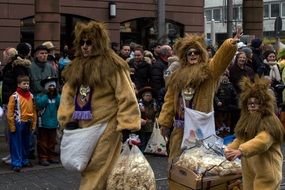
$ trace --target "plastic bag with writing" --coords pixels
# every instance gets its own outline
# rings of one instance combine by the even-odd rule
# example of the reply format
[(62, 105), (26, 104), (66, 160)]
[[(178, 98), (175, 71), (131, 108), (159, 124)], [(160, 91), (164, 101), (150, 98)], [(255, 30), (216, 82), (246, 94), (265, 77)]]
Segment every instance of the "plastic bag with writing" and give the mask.
[(160, 132), (160, 130), (158, 126), (157, 122), (155, 122), (152, 134), (147, 144), (146, 148), (144, 152), (147, 153), (155, 154), (160, 155), (167, 156), (166, 143), (165, 139), (163, 137)]

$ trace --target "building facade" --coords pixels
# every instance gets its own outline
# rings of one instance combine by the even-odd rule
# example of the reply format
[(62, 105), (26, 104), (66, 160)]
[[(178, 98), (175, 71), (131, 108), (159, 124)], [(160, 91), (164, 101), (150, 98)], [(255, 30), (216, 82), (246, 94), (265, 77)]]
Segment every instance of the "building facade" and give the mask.
[[(73, 38), (73, 32), (76, 22), (93, 20), (102, 21), (107, 24), (110, 33), (111, 43), (116, 44), (135, 42), (143, 45), (147, 48), (153, 42), (161, 39), (157, 39), (158, 7), (158, 0), (146, 0), (142, 1), (132, 0), (36, 0), (0, 0), (0, 29), (1, 33), (0, 40), (0, 52), (9, 47), (15, 47), (20, 42), (29, 42), (33, 47), (40, 44), (45, 41), (52, 41), (55, 45), (58, 52), (66, 44), (71, 46)], [(165, 31), (164, 40), (171, 42), (176, 38), (188, 32), (204, 33), (204, 1), (198, 0), (184, 1), (186, 0), (166, 0), (165, 5), (166, 33)], [(112, 15), (109, 14), (112, 10)]]
[[(204, 9), (205, 13), (205, 32), (209, 38), (211, 31), (211, 26), (212, 18), (214, 21), (214, 28), (216, 35), (217, 41), (221, 41), (226, 38), (227, 34), (227, 9), (226, 0), (205, 0), (205, 5)], [(263, 0), (263, 13), (261, 10), (260, 14), (263, 14), (263, 37), (268, 39), (275, 38), (276, 34), (275, 29), (275, 21), (277, 17), (281, 17), (282, 22), (285, 18), (285, 0)], [(242, 0), (232, 0), (233, 4), (233, 29), (234, 31), (237, 25), (242, 25), (243, 21), (243, 7), (242, 3), (245, 2)], [(279, 34), (281, 38), (285, 38), (285, 26), (283, 22), (280, 34)]]

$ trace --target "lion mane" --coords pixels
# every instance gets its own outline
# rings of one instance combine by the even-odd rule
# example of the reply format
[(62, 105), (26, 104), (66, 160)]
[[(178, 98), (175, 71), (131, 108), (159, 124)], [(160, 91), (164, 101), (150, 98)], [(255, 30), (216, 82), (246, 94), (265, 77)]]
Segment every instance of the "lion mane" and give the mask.
[[(110, 47), (110, 41), (106, 26), (104, 23), (93, 21), (86, 23), (77, 23), (75, 27), (75, 35), (74, 46), (76, 50), (75, 58), (64, 70), (62, 75), (65, 81), (69, 83), (74, 87), (78, 87), (82, 84), (91, 86), (98, 85), (103, 85), (107, 78), (114, 75), (114, 73), (120, 70), (124, 70), (128, 73), (128, 67), (127, 63), (114, 52)], [(92, 41), (92, 54), (88, 57), (84, 57), (82, 53), (80, 42), (81, 39), (88, 39)]]
[[(265, 131), (269, 133), (277, 142), (283, 142), (284, 140), (285, 130), (283, 126), (276, 115), (275, 116), (275, 111), (276, 101), (274, 93), (270, 88), (270, 80), (263, 77), (255, 76), (254, 81), (251, 81), (248, 77), (244, 77), (241, 81), (240, 84), (242, 91), (240, 95), (240, 100), (239, 104), (241, 109), (241, 115), (239, 120), (235, 128), (235, 132), (236, 136), (242, 139), (249, 140), (253, 138), (257, 135), (257, 133), (261, 131)], [(249, 98), (255, 98), (259, 100), (260, 104), (260, 110), (256, 113), (249, 113), (247, 104)]]

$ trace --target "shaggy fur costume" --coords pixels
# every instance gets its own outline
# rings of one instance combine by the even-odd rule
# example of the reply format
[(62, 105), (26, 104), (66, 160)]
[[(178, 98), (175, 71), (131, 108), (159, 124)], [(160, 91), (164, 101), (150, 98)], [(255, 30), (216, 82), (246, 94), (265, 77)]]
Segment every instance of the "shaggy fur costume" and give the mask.
[[(182, 90), (183, 89), (188, 86), (195, 88), (195, 93), (193, 99), (193, 109), (203, 112), (210, 113), (213, 109), (213, 103), (214, 95), (219, 79), (233, 58), (236, 51), (236, 43), (232, 38), (225, 41), (210, 61), (208, 61), (208, 54), (206, 50), (203, 36), (195, 35), (188, 35), (176, 42), (174, 49), (178, 56), (181, 67), (174, 72), (170, 77), (164, 103), (158, 121), (161, 127), (171, 128), (173, 124), (174, 118), (178, 110), (177, 106), (179, 102), (179, 96)], [(174, 128), (170, 138), (170, 147), (169, 162), (170, 162), (181, 154), (181, 145), (183, 134), (183, 128)], [(186, 54), (189, 48), (197, 48), (201, 53), (199, 63), (194, 65), (187, 65)]]
[[(284, 128), (274, 112), (275, 98), (273, 93), (269, 89), (270, 85), (270, 81), (263, 78), (255, 77), (255, 81), (253, 84), (248, 78), (244, 78), (241, 83), (242, 92), (240, 98), (241, 116), (235, 128), (236, 139), (228, 147), (241, 150), (242, 154), (241, 161), (242, 161), (243, 189), (248, 190), (274, 190), (280, 188), (282, 177), (282, 168), (283, 156), (281, 150), (281, 146), (284, 136)], [(260, 104), (260, 110), (256, 113), (249, 113), (247, 103), (248, 99), (253, 97), (259, 100)]]
[[(104, 122), (108, 122), (107, 127), (98, 142), (95, 148), (91, 159), (86, 169), (82, 173), (80, 189), (85, 190), (105, 190), (107, 179), (113, 167), (119, 156), (121, 149), (121, 130), (126, 129), (135, 131), (140, 129), (140, 114), (136, 98), (129, 75), (128, 66), (126, 62), (113, 52), (109, 47), (110, 42), (107, 31), (104, 24), (96, 22), (90, 22), (86, 24), (80, 23), (76, 25), (75, 34), (76, 58), (66, 68), (63, 73), (66, 82), (63, 87), (60, 105), (58, 112), (58, 119), (62, 128), (72, 121), (72, 115), (75, 109), (75, 105), (74, 98), (80, 85), (87, 85), (93, 90), (91, 100), (92, 120), (79, 120), (79, 127), (87, 127)], [(91, 56), (87, 57), (83, 57), (80, 44), (79, 43), (81, 39), (88, 39), (92, 40), (93, 51)]]

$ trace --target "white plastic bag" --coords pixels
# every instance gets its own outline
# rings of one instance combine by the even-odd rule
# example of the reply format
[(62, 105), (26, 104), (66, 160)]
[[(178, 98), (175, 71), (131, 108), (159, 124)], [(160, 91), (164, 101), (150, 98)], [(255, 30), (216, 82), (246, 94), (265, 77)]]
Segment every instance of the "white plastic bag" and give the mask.
[(125, 173), (124, 188), (124, 190), (131, 190), (135, 189), (140, 190), (156, 190), (156, 183), (154, 173), (151, 167), (146, 159), (140, 150), (136, 145), (133, 145), (131, 150), (130, 152), (129, 159)]
[(2, 117), (4, 113), (3, 109), (0, 105), (0, 117)]
[(160, 155), (167, 156), (166, 143), (165, 139), (163, 137), (160, 132), (159, 125), (158, 127), (157, 120), (154, 124), (154, 126), (153, 131), (149, 140), (147, 144), (146, 148), (144, 152), (147, 153), (155, 154)]
[(206, 138), (212, 135), (215, 135), (215, 127), (214, 112), (206, 113), (187, 108), (185, 108), (184, 119), (184, 131), (183, 138), (181, 146), (182, 149), (189, 148), (195, 146), (196, 139), (197, 140), (201, 140)]
[(64, 168), (71, 171), (77, 171), (82, 172), (86, 167), (88, 163), (96, 145), (100, 137), (104, 131), (107, 126), (107, 123), (102, 123), (100, 124), (95, 125), (85, 128), (78, 129), (72, 130), (64, 130), (61, 142), (60, 149), (60, 156), (61, 162)]
[(107, 182), (107, 190), (134, 190), (132, 189), (141, 190), (156, 190), (156, 184), (154, 174), (152, 169), (142, 153), (136, 145), (132, 145), (132, 149), (129, 151), (129, 145), (125, 142), (124, 148), (108, 179)]
[(123, 147), (123, 151), (122, 151), (118, 160), (114, 167), (114, 168), (108, 178), (107, 182), (107, 186), (106, 190), (124, 190), (124, 178), (126, 170), (127, 164), (128, 166), (128, 161), (130, 153), (130, 149), (128, 144), (126, 142)]

